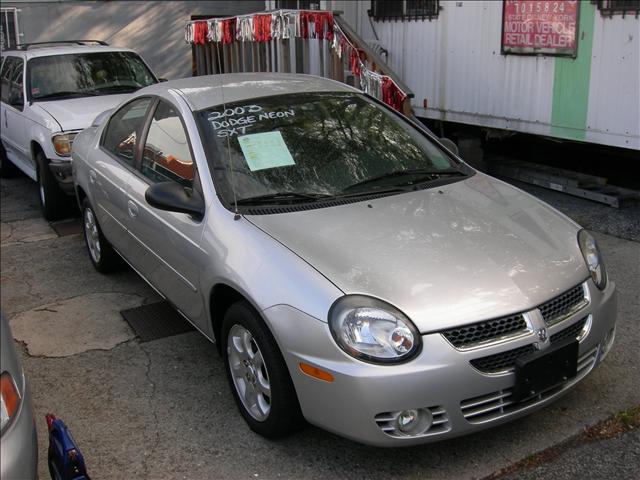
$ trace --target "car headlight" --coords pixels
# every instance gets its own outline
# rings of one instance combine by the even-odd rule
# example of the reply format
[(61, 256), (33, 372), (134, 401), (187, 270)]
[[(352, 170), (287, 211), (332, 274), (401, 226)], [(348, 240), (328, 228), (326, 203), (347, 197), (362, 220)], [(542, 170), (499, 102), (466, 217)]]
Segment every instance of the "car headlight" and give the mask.
[(578, 242), (582, 253), (594, 283), (600, 290), (604, 289), (607, 283), (607, 275), (605, 266), (598, 246), (593, 236), (583, 229), (578, 232)]
[(10, 419), (14, 416), (18, 409), (21, 400), (14, 381), (11, 375), (5, 371), (0, 376), (0, 432), (9, 423)]
[(52, 139), (53, 145), (56, 152), (59, 156), (69, 156), (71, 153), (71, 147), (73, 143), (73, 140), (78, 133), (68, 133), (66, 134), (61, 134), (53, 136)]
[(329, 311), (329, 327), (335, 341), (346, 353), (358, 359), (374, 363), (387, 364), (407, 361), (418, 353), (421, 347), (421, 337), (418, 331), (411, 321), (400, 311), (387, 303), (370, 297), (359, 295), (348, 295), (337, 300)]

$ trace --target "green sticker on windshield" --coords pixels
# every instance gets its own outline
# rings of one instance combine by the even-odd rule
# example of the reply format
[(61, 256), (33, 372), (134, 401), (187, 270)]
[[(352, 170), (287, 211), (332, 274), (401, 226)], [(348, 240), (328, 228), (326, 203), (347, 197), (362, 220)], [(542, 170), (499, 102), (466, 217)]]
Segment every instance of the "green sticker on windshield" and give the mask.
[(269, 132), (252, 134), (240, 136), (238, 138), (239, 143), (250, 170), (255, 171), (292, 165), (296, 164), (279, 131)]

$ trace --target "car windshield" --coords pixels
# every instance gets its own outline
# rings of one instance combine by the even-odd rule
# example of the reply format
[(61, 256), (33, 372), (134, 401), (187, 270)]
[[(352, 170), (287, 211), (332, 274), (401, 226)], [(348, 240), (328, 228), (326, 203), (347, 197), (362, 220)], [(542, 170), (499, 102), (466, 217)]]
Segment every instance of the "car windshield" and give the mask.
[(378, 192), (401, 191), (444, 178), (464, 176), (467, 169), (452, 159), (429, 139), (427, 135), (407, 121), (361, 94), (345, 93), (314, 93), (310, 94), (292, 94), (262, 98), (199, 111), (196, 115), (208, 153), (216, 187), (227, 204), (233, 204), (234, 194), (239, 204), (288, 203), (295, 201), (311, 201), (329, 197), (354, 196)]
[(140, 88), (157, 82), (154, 76), (138, 55), (132, 52), (113, 51), (36, 57), (30, 60), (28, 64), (29, 76), (29, 90), (31, 99), (35, 101), (132, 92)]

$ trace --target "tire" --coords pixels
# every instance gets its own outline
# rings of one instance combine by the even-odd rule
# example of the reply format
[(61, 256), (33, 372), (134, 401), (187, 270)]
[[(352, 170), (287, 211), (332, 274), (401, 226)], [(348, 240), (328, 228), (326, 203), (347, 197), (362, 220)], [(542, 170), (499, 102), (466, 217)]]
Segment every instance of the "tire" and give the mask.
[(104, 236), (99, 226), (97, 218), (93, 209), (87, 198), (82, 201), (82, 217), (83, 235), (90, 259), (95, 269), (101, 273), (110, 273), (121, 269), (123, 265), (123, 261), (119, 255), (113, 248), (109, 241)]
[(304, 422), (294, 387), (285, 362), (271, 333), (263, 321), (247, 301), (241, 301), (232, 305), (225, 314), (222, 327), (221, 341), (225, 342), (222, 349), (226, 373), (229, 384), (240, 412), (251, 429), (262, 436), (271, 439), (286, 437), (303, 426)]
[(10, 161), (6, 155), (6, 152), (1, 142), (0, 143), (0, 178), (9, 178), (13, 177), (17, 175), (18, 171), (17, 167)]
[(71, 209), (72, 197), (68, 196), (61, 190), (48, 166), (48, 161), (41, 150), (36, 155), (37, 172), (39, 201), (44, 218), (49, 221), (56, 221), (68, 217)]

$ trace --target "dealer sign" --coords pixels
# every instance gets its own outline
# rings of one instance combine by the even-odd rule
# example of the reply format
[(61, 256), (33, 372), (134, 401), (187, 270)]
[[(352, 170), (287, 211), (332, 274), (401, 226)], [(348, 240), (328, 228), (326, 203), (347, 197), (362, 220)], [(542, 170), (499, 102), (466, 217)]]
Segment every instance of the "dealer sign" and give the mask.
[(579, 2), (575, 0), (504, 0), (503, 5), (502, 38), (502, 54), (538, 54), (576, 56)]

